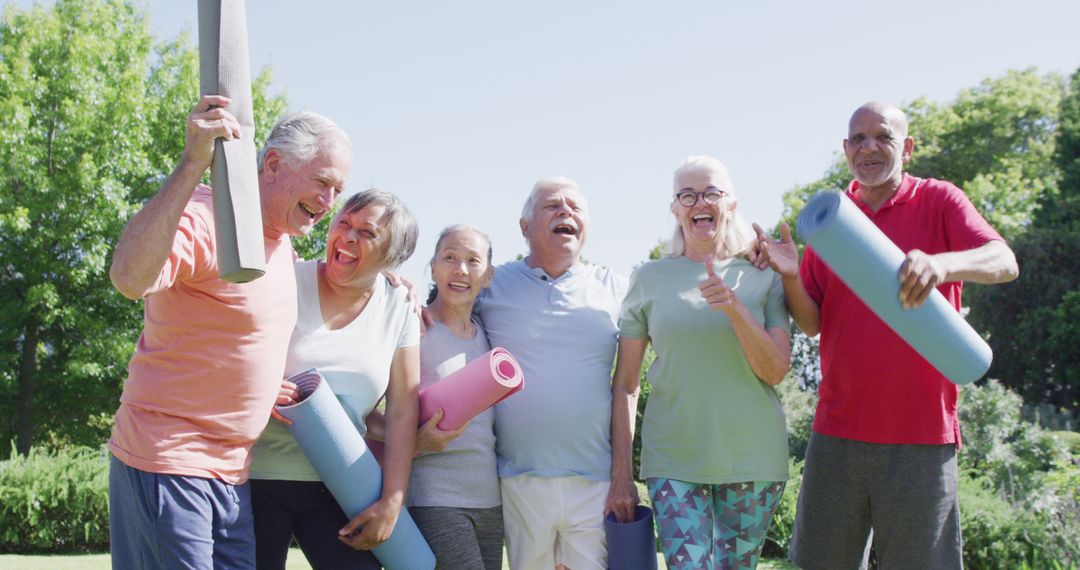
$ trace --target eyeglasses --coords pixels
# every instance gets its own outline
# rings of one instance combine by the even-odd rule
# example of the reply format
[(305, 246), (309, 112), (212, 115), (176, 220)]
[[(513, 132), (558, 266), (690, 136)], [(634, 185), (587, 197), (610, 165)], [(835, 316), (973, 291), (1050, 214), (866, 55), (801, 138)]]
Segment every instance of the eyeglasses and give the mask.
[(727, 192), (713, 188), (703, 192), (699, 192), (688, 190), (679, 191), (675, 196), (677, 201), (685, 207), (692, 207), (697, 204), (699, 197), (707, 205), (714, 205), (727, 195)]

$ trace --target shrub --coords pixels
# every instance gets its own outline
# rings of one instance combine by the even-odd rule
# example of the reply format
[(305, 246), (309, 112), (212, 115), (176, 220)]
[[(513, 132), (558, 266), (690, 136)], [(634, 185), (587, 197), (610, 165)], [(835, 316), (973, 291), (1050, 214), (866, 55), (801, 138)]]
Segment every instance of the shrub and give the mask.
[(805, 457), (806, 450), (812, 430), (813, 421), (817, 403), (817, 395), (815, 390), (801, 388), (795, 378), (788, 377), (777, 388), (777, 392), (782, 402), (786, 417), (789, 453), (790, 457), (802, 461)]
[(1038, 488), (1042, 474), (1067, 457), (1065, 442), (1053, 434), (1021, 418), (1022, 399), (993, 379), (984, 385), (963, 387), (960, 392), (959, 414), (964, 443), (958, 458), (961, 467), (978, 471), (993, 480), (997, 489), (1012, 502), (1018, 503)]
[(786, 557), (788, 548), (790, 544), (794, 524), (797, 501), (801, 485), (803, 466), (803, 461), (792, 458), (789, 462), (789, 470), (790, 476), (778, 507), (773, 516), (766, 538), (766, 544), (763, 550), (763, 555), (769, 557)]
[(0, 462), (0, 553), (104, 551), (109, 548), (108, 515), (108, 456), (104, 450), (81, 447), (67, 447), (52, 452), (34, 448), (25, 456), (12, 453), (11, 459)]
[(990, 487), (994, 483), (984, 478), (978, 478), (969, 473), (959, 476), (958, 491), (961, 508), (961, 522), (964, 544), (964, 566), (972, 570), (978, 570), (986, 568), (1015, 568), (1034, 561), (1037, 546), (1043, 544), (1046, 540), (1044, 524), (1033, 514), (1022, 508), (1016, 507), (1001, 498)]

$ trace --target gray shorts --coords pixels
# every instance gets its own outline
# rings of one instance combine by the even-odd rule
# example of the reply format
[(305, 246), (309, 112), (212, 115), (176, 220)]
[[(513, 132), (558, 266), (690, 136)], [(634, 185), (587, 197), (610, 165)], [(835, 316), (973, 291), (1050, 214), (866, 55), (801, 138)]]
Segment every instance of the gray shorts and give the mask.
[(957, 492), (956, 445), (893, 445), (865, 443), (813, 433), (809, 442), (789, 556), (800, 568), (838, 570), (865, 568), (871, 542), (880, 570), (920, 568), (940, 570), (962, 569), (962, 543)]

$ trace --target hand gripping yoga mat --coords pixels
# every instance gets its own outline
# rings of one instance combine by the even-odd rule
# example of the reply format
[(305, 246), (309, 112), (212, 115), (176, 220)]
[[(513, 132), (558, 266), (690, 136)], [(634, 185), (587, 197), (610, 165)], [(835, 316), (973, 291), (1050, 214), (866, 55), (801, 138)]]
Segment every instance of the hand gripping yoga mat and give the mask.
[(429, 420), (440, 407), (444, 410), (444, 416), (437, 426), (442, 430), (457, 429), (494, 404), (524, 388), (524, 377), (520, 365), (507, 350), (497, 347), (473, 360), (460, 369), (419, 392), (421, 424)]
[[(277, 406), (278, 411), (293, 422), (289, 430), (322, 480), (348, 517), (354, 517), (377, 500), (381, 495), (382, 475), (381, 470), (338, 400), (317, 370), (311, 369), (290, 378), (297, 385), (301, 395), (300, 403), (288, 406)], [(435, 557), (407, 510), (403, 507), (389, 539), (372, 550), (386, 570), (422, 570), (435, 568)]]
[(635, 517), (633, 521), (624, 523), (617, 522), (612, 512), (605, 517), (604, 524), (608, 553), (608, 567), (614, 570), (657, 570), (656, 540), (654, 530), (652, 509), (638, 504), (635, 508)]
[(841, 280), (885, 323), (948, 379), (957, 384), (966, 384), (981, 378), (989, 368), (992, 358), (992, 350), (938, 290), (934, 290), (924, 304), (918, 308), (903, 310), (898, 299), (900, 284), (897, 276), (906, 255), (846, 197), (837, 193), (823, 193), (814, 197), (799, 214), (797, 225), (799, 235), (806, 241)]
[(265, 273), (265, 250), (254, 138), (255, 132), (253, 113), (245, 8), (244, 0), (200, 0), (198, 5), (200, 61), (200, 95), (220, 95), (229, 97), (231, 101), (227, 109), (239, 121), (242, 137), (238, 140), (225, 141), (219, 138), (215, 143), (214, 159), (211, 168), (218, 266), (221, 279), (237, 283), (252, 281)]

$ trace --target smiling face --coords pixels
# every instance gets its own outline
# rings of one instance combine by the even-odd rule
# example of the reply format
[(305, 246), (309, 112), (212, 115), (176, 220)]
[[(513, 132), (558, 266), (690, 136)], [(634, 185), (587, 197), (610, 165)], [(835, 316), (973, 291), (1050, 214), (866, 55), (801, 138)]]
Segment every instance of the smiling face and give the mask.
[[(676, 181), (675, 192), (671, 209), (683, 232), (683, 237), (687, 244), (718, 244), (722, 238), (724, 228), (733, 216), (737, 202), (730, 196), (731, 190), (729, 178), (722, 173), (705, 169), (696, 169), (681, 174)], [(686, 206), (675, 197), (684, 192), (694, 192), (704, 194), (720, 191), (725, 196), (714, 204), (708, 204), (700, 194), (693, 206)]]
[(585, 242), (588, 219), (588, 209), (584, 197), (576, 188), (569, 186), (551, 186), (537, 192), (530, 218), (519, 220), (522, 232), (529, 244), (530, 255), (542, 265), (562, 259), (571, 258), (576, 264)]
[(341, 212), (333, 219), (327, 237), (325, 276), (329, 282), (339, 286), (361, 285), (365, 286), (384, 268), (387, 250), (390, 239), (388, 228), (384, 224), (385, 207), (378, 204), (372, 204), (352, 213)]
[(466, 305), (471, 307), (480, 291), (488, 286), (493, 272), (488, 261), (489, 244), (483, 236), (473, 230), (460, 230), (445, 235), (441, 240), (430, 265), (433, 279), (438, 292), (437, 301), (451, 305)]
[(264, 226), (272, 232), (294, 236), (305, 236), (327, 213), (342, 190), (346, 179), (351, 169), (351, 158), (348, 148), (339, 144), (333, 144), (318, 153), (312, 160), (295, 167), (284, 160), (277, 148), (267, 151), (260, 177), (260, 185)]
[(902, 112), (898, 109), (880, 104), (870, 104), (860, 107), (853, 115), (849, 123), (849, 133), (843, 144), (849, 168), (852, 174), (866, 190), (873, 192), (883, 190), (890, 192), (899, 187), (903, 174), (903, 166), (910, 158), (914, 143), (913, 139), (907, 135), (907, 123)]

